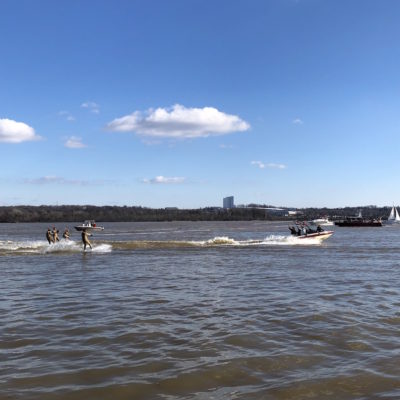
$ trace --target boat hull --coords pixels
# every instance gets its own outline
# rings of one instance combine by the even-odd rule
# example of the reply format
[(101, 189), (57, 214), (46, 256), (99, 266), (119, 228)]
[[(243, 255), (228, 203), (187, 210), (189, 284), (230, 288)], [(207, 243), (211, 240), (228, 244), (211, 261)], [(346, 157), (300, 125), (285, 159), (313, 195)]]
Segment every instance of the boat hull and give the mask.
[(363, 221), (336, 221), (335, 224), (336, 225), (340, 227), (381, 227), (383, 226), (382, 222), (378, 221), (373, 221), (369, 222)]
[(297, 236), (298, 239), (303, 240), (312, 239), (316, 239), (320, 241), (326, 240), (327, 239), (333, 235), (334, 231), (321, 231), (323, 232), (312, 233), (305, 235)]

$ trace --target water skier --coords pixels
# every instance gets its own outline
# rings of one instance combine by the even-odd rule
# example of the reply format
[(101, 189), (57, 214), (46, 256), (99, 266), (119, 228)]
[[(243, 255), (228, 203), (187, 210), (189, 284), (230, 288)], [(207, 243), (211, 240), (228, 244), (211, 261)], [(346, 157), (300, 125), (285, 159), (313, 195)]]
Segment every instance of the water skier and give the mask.
[(67, 228), (66, 227), (63, 233), (63, 237), (65, 240), (69, 240), (70, 236), (69, 229)]
[(59, 241), (59, 235), (58, 237), (59, 230), (57, 230), (54, 226), (53, 228), (53, 242), (56, 243), (54, 242)]
[(52, 230), (51, 232), (50, 228), (48, 228), (46, 234), (46, 239), (47, 239), (49, 244), (53, 243), (54, 242), (53, 237)]
[(86, 249), (87, 244), (92, 250), (91, 242), (90, 244), (88, 237), (92, 235), (86, 231), (86, 229), (85, 228), (82, 232), (81, 237), (82, 235), (82, 240), (84, 247), (84, 252)]

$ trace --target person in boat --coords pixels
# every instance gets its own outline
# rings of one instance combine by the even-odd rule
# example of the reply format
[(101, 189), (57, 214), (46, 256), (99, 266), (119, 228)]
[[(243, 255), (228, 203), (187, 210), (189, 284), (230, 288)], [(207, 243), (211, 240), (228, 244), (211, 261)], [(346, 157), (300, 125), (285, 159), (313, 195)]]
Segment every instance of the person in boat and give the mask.
[(53, 238), (53, 243), (55, 243), (55, 242), (60, 240), (58, 235), (59, 231), (60, 230), (57, 230), (54, 226), (53, 228), (52, 234)]
[(83, 230), (81, 235), (82, 237), (82, 241), (84, 246), (84, 250), (86, 250), (86, 247), (87, 245), (92, 249), (91, 243), (90, 242), (88, 238), (88, 237), (92, 235), (84, 229)]
[(323, 228), (319, 225), (318, 224), (316, 231), (318, 232), (316, 233), (321, 233), (323, 230)]
[(47, 239), (49, 244), (52, 244), (54, 241), (52, 232), (50, 228), (48, 228), (46, 234), (46, 239)]
[(297, 231), (295, 226), (289, 226), (289, 229), (292, 235), (297, 235)]
[(63, 237), (65, 240), (69, 240), (70, 236), (69, 229), (66, 227), (63, 233)]

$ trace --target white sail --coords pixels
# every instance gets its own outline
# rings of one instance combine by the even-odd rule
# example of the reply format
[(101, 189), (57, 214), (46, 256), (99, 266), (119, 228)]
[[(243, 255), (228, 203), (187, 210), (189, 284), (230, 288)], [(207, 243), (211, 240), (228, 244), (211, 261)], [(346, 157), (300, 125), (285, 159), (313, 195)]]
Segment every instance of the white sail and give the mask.
[(389, 224), (398, 223), (400, 223), (400, 218), (399, 213), (396, 207), (394, 205), (391, 210), (390, 214), (387, 221)]
[(390, 214), (388, 218), (388, 221), (394, 221), (396, 218), (395, 213), (396, 211), (397, 213), (397, 209), (395, 212), (395, 208), (394, 205), (391, 210)]
[(395, 208), (395, 221), (400, 221), (400, 218), (397, 208)]

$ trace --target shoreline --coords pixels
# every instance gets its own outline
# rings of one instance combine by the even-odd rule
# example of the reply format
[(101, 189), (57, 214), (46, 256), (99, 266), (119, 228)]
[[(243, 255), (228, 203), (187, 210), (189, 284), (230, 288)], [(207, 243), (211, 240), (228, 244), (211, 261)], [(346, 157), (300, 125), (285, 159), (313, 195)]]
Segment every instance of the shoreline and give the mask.
[(227, 209), (216, 207), (208, 207), (195, 209), (161, 208), (157, 209), (138, 206), (96, 206), (86, 205), (36, 206), (23, 205), (19, 206), (0, 206), (0, 223), (38, 222), (45, 223), (68, 222), (79, 222), (90, 219), (94, 219), (98, 222), (157, 222), (180, 221), (251, 221), (255, 220), (266, 221), (292, 221), (300, 219), (309, 220), (326, 216), (332, 219), (340, 219), (347, 216), (354, 216), (361, 211), (364, 218), (381, 218), (386, 219), (390, 212), (391, 206), (379, 207), (374, 206), (333, 208), (308, 208), (296, 209), (292, 208), (264, 209), (259, 206)]

